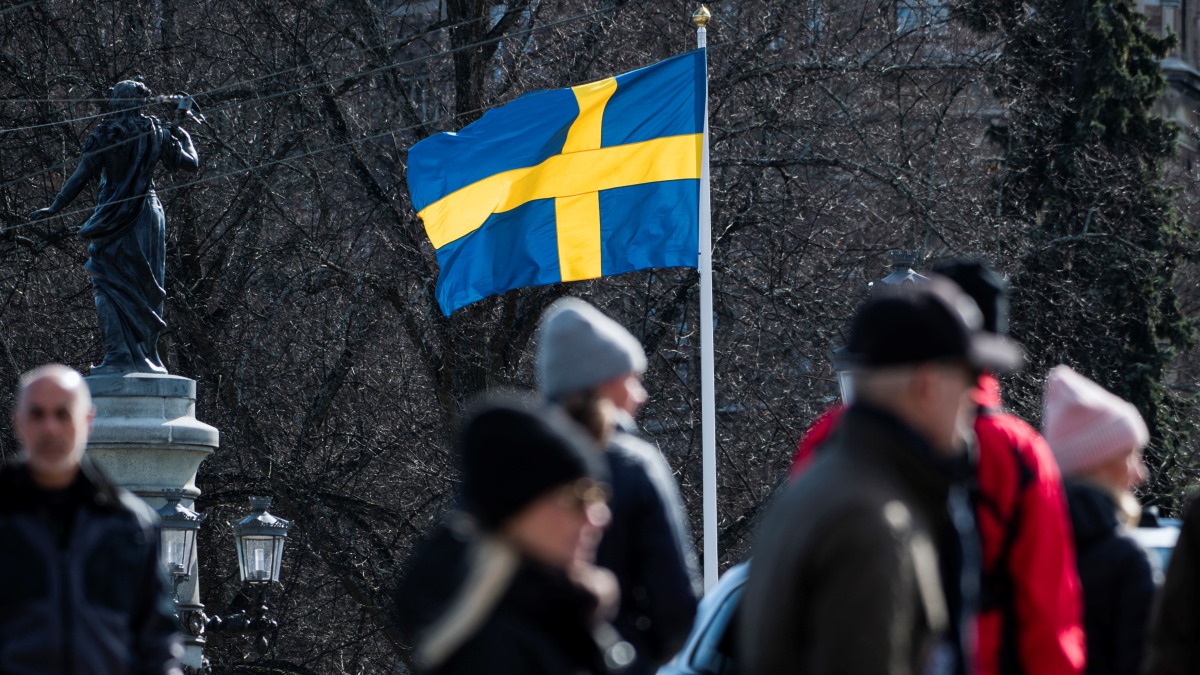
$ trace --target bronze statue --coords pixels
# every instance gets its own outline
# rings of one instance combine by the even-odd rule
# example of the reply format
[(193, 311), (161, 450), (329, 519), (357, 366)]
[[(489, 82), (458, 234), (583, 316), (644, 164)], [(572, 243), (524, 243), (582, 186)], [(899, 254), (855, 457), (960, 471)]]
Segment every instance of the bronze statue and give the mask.
[(112, 88), (111, 112), (85, 142), (77, 168), (49, 207), (32, 212), (29, 220), (37, 220), (63, 210), (94, 178), (99, 178), (99, 193), (94, 212), (77, 234), (88, 242), (89, 259), (84, 268), (90, 274), (105, 354), (102, 364), (92, 368), (92, 374), (114, 374), (130, 372), (167, 373), (158, 355), (157, 342), (166, 325), (164, 320), (166, 235), (164, 212), (154, 189), (153, 170), (160, 159), (170, 170), (198, 170), (199, 160), (190, 137), (180, 126), (165, 123), (143, 112), (153, 94), (143, 83), (126, 79)]

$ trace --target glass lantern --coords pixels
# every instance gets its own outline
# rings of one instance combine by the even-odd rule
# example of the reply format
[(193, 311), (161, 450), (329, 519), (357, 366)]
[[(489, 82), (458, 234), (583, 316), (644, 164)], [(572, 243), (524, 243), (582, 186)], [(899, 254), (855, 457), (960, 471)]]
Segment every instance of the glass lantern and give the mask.
[(877, 282), (868, 283), (868, 289), (874, 291), (881, 286), (896, 287), (910, 285), (919, 285), (929, 280), (927, 277), (916, 272), (913, 267), (919, 263), (917, 251), (908, 250), (895, 250), (888, 253), (890, 264), (890, 273)]
[(272, 501), (270, 497), (249, 497), (252, 513), (233, 524), (240, 571), (242, 581), (254, 584), (264, 584), (279, 581), (284, 542), (291, 521), (278, 518), (267, 511)]
[(836, 374), (843, 405), (849, 405), (854, 401), (853, 390), (853, 364), (847, 352), (847, 347), (842, 346), (831, 353), (831, 360)]
[(205, 516), (181, 504), (183, 497), (183, 489), (167, 489), (162, 492), (167, 504), (157, 510), (161, 521), (160, 554), (161, 564), (170, 575), (176, 578), (187, 578), (195, 563), (195, 542), (197, 533)]

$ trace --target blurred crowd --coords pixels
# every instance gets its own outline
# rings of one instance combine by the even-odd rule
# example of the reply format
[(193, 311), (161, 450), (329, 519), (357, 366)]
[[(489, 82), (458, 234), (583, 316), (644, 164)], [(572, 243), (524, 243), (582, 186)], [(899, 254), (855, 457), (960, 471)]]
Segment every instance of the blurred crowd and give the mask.
[(589, 304), (568, 297), (553, 304), (542, 317), (538, 338), (536, 394), (492, 394), (477, 402), (456, 437), (463, 478), (458, 505), (412, 557), (396, 596), (398, 621), (425, 673), (862, 673), (982, 675), (1200, 673), (1200, 596), (1196, 568), (1200, 518), (1190, 510), (1166, 575), (1130, 534), (1142, 511), (1133, 491), (1146, 478), (1141, 452), (1151, 439), (1137, 408), (1065, 365), (1046, 374), (1042, 433), (1003, 409), (998, 377), (1024, 367), (1022, 348), (1006, 336), (1007, 292), (1005, 280), (979, 261), (957, 260), (940, 265), (926, 281), (878, 290), (856, 311), (844, 357), (852, 369), (839, 403), (820, 415), (800, 441), (791, 472), (759, 525), (750, 560), (735, 567), (698, 603), (701, 592), (688, 522), (671, 469), (657, 449), (639, 438), (633, 417), (648, 395), (640, 381), (647, 357), (631, 333)]
[[(856, 311), (843, 355), (852, 368), (839, 402), (814, 420), (799, 444), (791, 469), (758, 526), (750, 560), (734, 566), (712, 589), (702, 589), (687, 515), (672, 469), (659, 450), (639, 437), (634, 418), (648, 396), (641, 380), (648, 358), (631, 333), (585, 301), (564, 297), (542, 315), (537, 340), (537, 393), (491, 393), (475, 402), (454, 435), (462, 479), (454, 507), (415, 550), (394, 592), (395, 621), (420, 672), (441, 675), (485, 673), (719, 675), (750, 673), (938, 675), (1167, 675), (1200, 672), (1200, 500), (1190, 502), (1166, 574), (1130, 534), (1142, 513), (1134, 490), (1147, 476), (1141, 453), (1151, 439), (1138, 409), (1069, 367), (1060, 365), (1046, 374), (1041, 432), (1003, 409), (998, 377), (1024, 367), (1022, 348), (1008, 337), (1005, 280), (980, 262), (961, 260), (941, 264), (928, 279), (878, 290)], [(0, 558), (0, 673), (181, 673), (177, 620), (160, 568), (160, 530), (145, 504), (113, 484), (84, 453), (95, 411), (80, 373), (51, 364), (23, 376), (14, 415), (21, 459), (0, 469), (0, 526), (8, 550)]]

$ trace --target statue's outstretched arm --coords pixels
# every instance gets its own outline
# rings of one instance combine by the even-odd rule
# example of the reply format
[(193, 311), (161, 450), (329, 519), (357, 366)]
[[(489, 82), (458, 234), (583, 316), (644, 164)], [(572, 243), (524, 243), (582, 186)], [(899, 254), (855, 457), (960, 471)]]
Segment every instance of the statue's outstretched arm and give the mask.
[(100, 164), (97, 157), (92, 153), (85, 151), (81, 158), (78, 166), (49, 207), (36, 210), (29, 214), (29, 220), (39, 220), (59, 212), (75, 199), (84, 188), (99, 172)]
[(195, 149), (190, 135), (181, 126), (173, 126), (170, 131), (171, 135), (179, 142), (180, 150), (180, 154), (175, 163), (175, 168), (180, 168), (192, 171), (198, 170), (200, 165), (198, 155)]

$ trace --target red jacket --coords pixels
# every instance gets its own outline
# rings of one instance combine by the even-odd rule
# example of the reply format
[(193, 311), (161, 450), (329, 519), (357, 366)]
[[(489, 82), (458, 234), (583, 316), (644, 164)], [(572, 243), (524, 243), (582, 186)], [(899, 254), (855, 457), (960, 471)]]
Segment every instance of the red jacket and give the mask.
[[(979, 675), (1022, 672), (1028, 675), (1078, 675), (1084, 671), (1085, 652), (1082, 622), (1082, 595), (1076, 569), (1070, 524), (1058, 468), (1045, 441), (1035, 430), (1015, 416), (1000, 411), (999, 385), (994, 376), (982, 376), (974, 397), (983, 410), (974, 423), (979, 449), (977, 518), (983, 557), (985, 607), (978, 618)], [(817, 448), (833, 431), (844, 408), (838, 404), (822, 414), (802, 437), (790, 472), (793, 478), (804, 470)], [(1003, 655), (1005, 603), (1010, 603), (1016, 640), (1010, 652)], [(1010, 656), (1020, 663), (1020, 671), (1002, 665)]]

